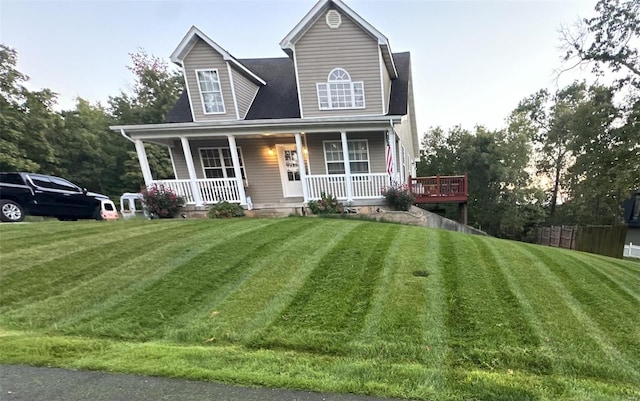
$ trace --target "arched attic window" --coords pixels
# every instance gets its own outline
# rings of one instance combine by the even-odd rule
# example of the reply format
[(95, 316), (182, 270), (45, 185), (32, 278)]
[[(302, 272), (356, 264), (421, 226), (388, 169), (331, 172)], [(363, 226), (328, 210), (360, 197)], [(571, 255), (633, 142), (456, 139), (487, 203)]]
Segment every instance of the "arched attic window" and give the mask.
[(349, 74), (345, 69), (339, 68), (335, 68), (328, 74), (327, 82), (317, 83), (318, 102), (320, 110), (347, 109), (352, 109), (365, 108), (364, 87), (364, 82), (353, 82)]

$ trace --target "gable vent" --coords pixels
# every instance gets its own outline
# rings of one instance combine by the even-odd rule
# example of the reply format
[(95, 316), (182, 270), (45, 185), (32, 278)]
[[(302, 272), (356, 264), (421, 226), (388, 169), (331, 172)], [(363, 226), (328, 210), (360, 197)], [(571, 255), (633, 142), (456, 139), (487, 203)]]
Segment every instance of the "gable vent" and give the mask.
[(337, 11), (332, 9), (327, 12), (326, 17), (326, 22), (328, 26), (332, 29), (338, 29), (341, 24), (341, 15)]

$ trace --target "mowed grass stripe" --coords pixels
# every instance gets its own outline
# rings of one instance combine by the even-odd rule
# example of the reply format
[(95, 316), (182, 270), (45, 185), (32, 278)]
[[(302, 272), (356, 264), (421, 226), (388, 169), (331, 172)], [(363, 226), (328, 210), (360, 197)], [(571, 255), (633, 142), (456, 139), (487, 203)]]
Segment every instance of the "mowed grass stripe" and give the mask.
[(281, 318), (268, 328), (253, 344), (264, 347), (286, 348), (319, 353), (345, 353), (352, 336), (359, 332), (363, 326), (384, 260), (393, 238), (401, 227), (389, 224), (361, 224), (336, 245), (320, 262), (317, 267), (309, 276), (305, 284), (282, 314)]
[(107, 235), (112, 232), (119, 232), (123, 227), (117, 223), (98, 222), (94, 221), (68, 222), (51, 222), (20, 224), (4, 224), (0, 225), (0, 250), (4, 253), (9, 253), (17, 250), (36, 247), (43, 245), (43, 235), (53, 241), (60, 241), (75, 238), (81, 238), (85, 236), (103, 233)]
[[(571, 263), (569, 252), (561, 252), (552, 259), (538, 248), (530, 248), (533, 254), (542, 260), (547, 268), (553, 275), (552, 283), (578, 319), (583, 323), (589, 334), (599, 345), (612, 362), (631, 367), (635, 370), (635, 375), (640, 379), (638, 368), (640, 364), (640, 351), (638, 347), (640, 335), (640, 305), (624, 298), (624, 292), (617, 292), (612, 291), (598, 279), (594, 277), (589, 269), (573, 269), (569, 272), (566, 266)], [(624, 349), (627, 353), (623, 354)]]
[[(281, 310), (285, 308), (292, 296), (305, 280), (298, 276), (306, 276), (315, 266), (307, 261), (316, 261), (330, 250), (333, 244), (353, 229), (356, 225), (347, 225), (328, 219), (319, 219), (302, 231), (288, 233), (289, 240), (285, 241), (280, 238), (272, 238), (274, 249), (268, 256), (256, 258), (247, 258), (246, 275), (236, 286), (224, 291), (218, 291), (213, 299), (200, 310), (184, 316), (182, 320), (176, 322), (176, 328), (168, 335), (168, 339), (181, 342), (186, 341), (212, 343), (245, 343), (258, 331), (278, 317)], [(332, 238), (324, 243), (318, 243), (317, 238)]]
[[(528, 322), (523, 317), (523, 312), (495, 259), (484, 243), (485, 238), (448, 233), (442, 233), (444, 246), (440, 256), (454, 259), (445, 266), (446, 285), (448, 290), (446, 295), (449, 300), (448, 311), (450, 322), (454, 319), (463, 318), (464, 324), (450, 325), (458, 328), (450, 333), (449, 343), (451, 347), (450, 361), (453, 366), (473, 366), (492, 369), (516, 369), (532, 370), (536, 373), (547, 370), (548, 366), (540, 365), (528, 354), (528, 350), (538, 345), (538, 340)], [(452, 246), (452, 241), (462, 242), (457, 246)], [(443, 256), (443, 253), (456, 253), (452, 255)]]
[(558, 375), (581, 375), (596, 376), (598, 372), (604, 372), (606, 379), (612, 376), (608, 371), (609, 361), (601, 362), (604, 356), (598, 344), (585, 333), (585, 327), (574, 314), (572, 310), (555, 288), (543, 262), (520, 244), (516, 247), (510, 242), (505, 250), (513, 260), (521, 261), (523, 268), (513, 271), (517, 278), (524, 296), (529, 299), (535, 314), (542, 327), (544, 339), (544, 347), (540, 350), (553, 361), (554, 373)]
[[(108, 225), (103, 222), (52, 222), (17, 224), (18, 228), (7, 229), (7, 224), (0, 225), (0, 249), (4, 253), (13, 252), (14, 250), (28, 248), (42, 245), (42, 235), (55, 235), (55, 239), (62, 240), (73, 238), (78, 238), (87, 235), (96, 234), (102, 232), (110, 233), (119, 229), (112, 226)], [(74, 225), (75, 230), (69, 230), (70, 223)]]
[(437, 231), (413, 227), (403, 227), (393, 241), (384, 266), (372, 304), (371, 310), (366, 319), (364, 328), (353, 344), (361, 357), (381, 360), (396, 364), (402, 363), (413, 368), (413, 376), (420, 384), (420, 391), (426, 397), (433, 398), (445, 388), (445, 380), (442, 368), (446, 351), (444, 316), (444, 304), (442, 298), (442, 284)]
[[(266, 222), (243, 223), (239, 220), (214, 222), (204, 221), (192, 221), (180, 223), (195, 227), (188, 237), (189, 241), (187, 247), (183, 242), (172, 239), (156, 246), (152, 247), (147, 243), (138, 242), (139, 252), (131, 258), (122, 258), (120, 264), (106, 270), (101, 264), (93, 267), (100, 273), (87, 280), (76, 282), (74, 286), (44, 299), (26, 304), (18, 308), (14, 305), (5, 314), (6, 318), (16, 324), (24, 324), (31, 321), (30, 327), (46, 327), (52, 325), (54, 329), (73, 324), (112, 306), (117, 302), (121, 302), (145, 286), (153, 282), (166, 273), (196, 256), (210, 247), (222, 242), (221, 236), (233, 236), (257, 229), (266, 224)], [(146, 227), (149, 231), (162, 228), (163, 222)]]
[[(16, 302), (23, 304), (49, 297), (60, 293), (107, 270), (117, 267), (125, 260), (135, 257), (141, 253), (163, 245), (172, 241), (177, 237), (189, 236), (194, 229), (192, 224), (182, 224), (159, 230), (147, 230), (123, 239), (116, 235), (116, 240), (100, 241), (95, 241), (92, 246), (84, 247), (71, 244), (61, 245), (59, 249), (61, 256), (33, 265), (27, 269), (21, 269), (8, 274), (1, 279), (4, 289), (0, 294), (0, 308), (4, 308)], [(48, 251), (42, 250), (35, 258)]]
[[(182, 223), (177, 220), (169, 222), (145, 222), (125, 222), (120, 226), (124, 229), (109, 231), (97, 232), (91, 231), (91, 235), (83, 229), (88, 225), (98, 225), (106, 228), (115, 227), (105, 222), (93, 222), (87, 223), (67, 222), (74, 234), (59, 241), (55, 235), (47, 235), (47, 241), (41, 241), (41, 245), (36, 245), (17, 248), (10, 252), (2, 251), (2, 262), (3, 266), (0, 272), (0, 279), (4, 280), (6, 276), (14, 272), (29, 269), (36, 265), (48, 262), (75, 253), (80, 249), (85, 250), (92, 248), (100, 248), (106, 254), (117, 250), (111, 246), (124, 240), (133, 238), (153, 232), (158, 232), (171, 229)], [(42, 223), (46, 225), (50, 224), (55, 225), (55, 223)]]
[(519, 250), (523, 256), (540, 275), (538, 281), (543, 280), (547, 283), (541, 287), (546, 290), (544, 294), (538, 294), (538, 303), (545, 306), (545, 325), (559, 362), (556, 367), (564, 374), (578, 374), (584, 377), (597, 377), (615, 380), (626, 380), (637, 377), (637, 373), (631, 366), (628, 360), (608, 341), (595, 322), (591, 319), (553, 271), (553, 267), (547, 264), (553, 264), (541, 247), (525, 244)]
[(310, 220), (292, 220), (280, 220), (270, 225), (269, 236), (261, 230), (254, 230), (244, 235), (232, 238), (190, 260), (186, 263), (169, 272), (149, 286), (134, 294), (124, 302), (120, 303), (85, 322), (76, 328), (76, 334), (87, 334), (145, 341), (163, 338), (167, 329), (171, 329), (176, 319), (209, 303), (211, 297), (216, 295), (223, 287), (241, 279), (245, 271), (246, 260), (267, 255), (278, 242), (284, 240), (297, 231), (302, 231), (311, 224)]
[(471, 236), (469, 238), (476, 248), (477, 255), (483, 262), (481, 266), (486, 271), (489, 282), (486, 288), (486, 295), (494, 302), (485, 304), (485, 297), (478, 299), (479, 304), (487, 306), (483, 310), (484, 316), (491, 316), (491, 320), (484, 320), (489, 326), (481, 337), (498, 339), (497, 348), (488, 355), (493, 354), (493, 363), (497, 365), (500, 358), (501, 368), (522, 369), (529, 370), (536, 374), (549, 373), (551, 367), (547, 361), (540, 360), (530, 353), (540, 345), (540, 337), (536, 334), (532, 323), (525, 318), (525, 313), (513, 288), (509, 285), (509, 281), (504, 269), (487, 243), (495, 240), (487, 241), (487, 237)]
[[(626, 320), (625, 317), (629, 316), (629, 312), (640, 310), (640, 293), (633, 293), (632, 288), (640, 289), (640, 277), (623, 283), (607, 274), (606, 264), (585, 260), (577, 251), (563, 255), (562, 261), (567, 263), (558, 263), (562, 268), (561, 278), (570, 285), (576, 287), (576, 297), (583, 303), (596, 309), (590, 315), (597, 319), (599, 315), (603, 316), (610, 312), (616, 314), (613, 320)], [(569, 266), (580, 266), (583, 273), (583, 280), (578, 282), (570, 279), (575, 272), (575, 268), (569, 268)], [(635, 314), (633, 326), (636, 330), (634, 337), (640, 340), (640, 314)], [(608, 320), (601, 328), (605, 329), (611, 325)], [(587, 297), (592, 297), (589, 303)], [(636, 357), (640, 361), (640, 354)]]
[[(499, 298), (496, 288), (492, 287), (492, 281), (503, 282), (502, 275), (487, 264), (490, 256), (484, 257), (476, 243), (476, 237), (453, 232), (440, 231), (440, 258), (442, 262), (446, 304), (445, 311), (448, 350), (443, 368), (445, 369), (446, 391), (463, 399), (499, 399), (528, 400), (537, 399), (536, 391), (528, 387), (504, 386), (499, 382), (486, 377), (476, 375), (475, 372), (491, 371), (499, 375), (507, 376), (508, 369), (519, 369), (529, 373), (540, 370), (540, 366), (526, 364), (531, 361), (521, 350), (531, 347), (531, 339), (522, 336), (510, 327), (513, 313)], [(527, 327), (527, 333), (531, 330)]]
[(622, 277), (625, 277), (630, 280), (637, 280), (640, 276), (640, 263), (637, 262), (637, 259), (631, 260), (624, 260), (611, 258), (600, 255), (595, 254), (581, 253), (582, 256), (587, 257), (591, 257), (595, 260), (598, 260), (608, 267), (611, 274), (618, 274)]
[[(539, 381), (539, 387), (543, 387), (543, 392), (552, 399), (558, 398), (569, 390), (557, 384), (557, 380), (554, 376), (556, 371), (555, 361), (557, 356), (549, 343), (550, 339), (536, 311), (536, 300), (531, 298), (522, 283), (535, 283), (539, 276), (525, 258), (520, 258), (518, 253), (519, 247), (516, 242), (490, 240), (485, 242), (485, 247), (492, 255), (506, 279), (506, 283), (515, 297), (522, 312), (522, 318), (526, 320), (536, 338), (537, 346), (525, 348), (518, 351), (526, 354), (532, 362), (529, 370), (537, 373), (533, 381)], [(519, 374), (518, 369), (511, 369)]]
[(592, 258), (587, 254), (579, 252), (572, 252), (571, 257), (580, 264), (592, 270), (593, 274), (597, 276), (606, 285), (613, 291), (622, 290), (625, 294), (627, 299), (636, 303), (640, 302), (640, 293), (638, 290), (640, 287), (640, 271), (631, 277), (627, 274), (621, 274), (621, 272), (629, 273), (629, 270), (625, 272), (624, 270), (612, 268), (608, 261), (604, 261)]
[(426, 345), (422, 341), (426, 311), (426, 296), (427, 278), (412, 274), (417, 271), (426, 271), (425, 263), (426, 243), (426, 230), (403, 226), (396, 236), (390, 239), (391, 245), (385, 259), (384, 264), (369, 313), (367, 314), (362, 332), (354, 339), (354, 343), (361, 347), (365, 356), (379, 355), (386, 357), (399, 357), (409, 361), (422, 362), (427, 354)]
[[(255, 346), (260, 340), (261, 331), (276, 323), (277, 319), (281, 319), (285, 310), (291, 303), (311, 274), (326, 256), (330, 252), (343, 241), (346, 236), (363, 223), (354, 221), (326, 220), (322, 224), (326, 226), (328, 235), (321, 237), (325, 241), (318, 241), (316, 237), (316, 243), (311, 250), (294, 255), (296, 260), (290, 267), (294, 270), (291, 275), (269, 277), (269, 282), (277, 282), (280, 277), (280, 284), (283, 285), (280, 292), (259, 310), (255, 318), (243, 326), (241, 330), (244, 333), (241, 338), (248, 346)], [(242, 309), (240, 304), (236, 307)], [(281, 278), (286, 276), (286, 281)]]

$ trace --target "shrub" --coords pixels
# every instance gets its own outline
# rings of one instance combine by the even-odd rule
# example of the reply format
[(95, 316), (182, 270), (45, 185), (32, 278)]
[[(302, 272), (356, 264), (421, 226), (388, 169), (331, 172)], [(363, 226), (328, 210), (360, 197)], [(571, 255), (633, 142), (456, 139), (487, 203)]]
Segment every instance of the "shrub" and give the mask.
[(320, 200), (313, 200), (308, 202), (308, 205), (311, 210), (313, 214), (339, 214), (344, 212), (344, 207), (342, 203), (338, 202), (337, 198), (334, 197), (330, 194), (328, 195), (323, 192), (322, 191)]
[(142, 190), (144, 204), (152, 217), (167, 218), (173, 218), (178, 212), (180, 207), (184, 205), (184, 199), (176, 194), (168, 187), (161, 185), (153, 184), (146, 190)]
[(409, 210), (415, 199), (409, 189), (407, 183), (402, 185), (394, 185), (387, 187), (382, 190), (382, 195), (384, 196), (385, 202), (387, 205), (396, 210), (407, 211)]
[(226, 201), (223, 201), (209, 207), (207, 214), (209, 218), (225, 218), (240, 217), (244, 216), (244, 211), (242, 207), (238, 204), (234, 203), (230, 203)]

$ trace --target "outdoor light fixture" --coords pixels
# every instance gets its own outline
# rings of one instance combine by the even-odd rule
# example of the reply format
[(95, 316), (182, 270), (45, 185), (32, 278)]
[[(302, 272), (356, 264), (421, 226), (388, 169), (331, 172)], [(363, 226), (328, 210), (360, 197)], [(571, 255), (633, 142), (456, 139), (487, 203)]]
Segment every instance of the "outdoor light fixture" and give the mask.
[(275, 146), (271, 145), (268, 147), (268, 151), (269, 155), (274, 155), (275, 152), (274, 147)]

